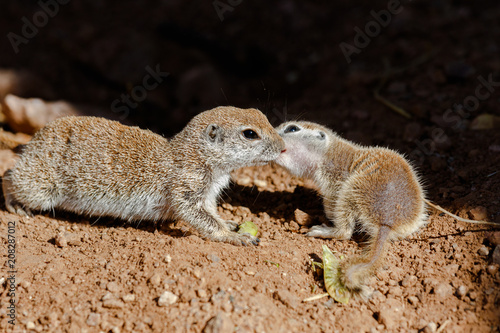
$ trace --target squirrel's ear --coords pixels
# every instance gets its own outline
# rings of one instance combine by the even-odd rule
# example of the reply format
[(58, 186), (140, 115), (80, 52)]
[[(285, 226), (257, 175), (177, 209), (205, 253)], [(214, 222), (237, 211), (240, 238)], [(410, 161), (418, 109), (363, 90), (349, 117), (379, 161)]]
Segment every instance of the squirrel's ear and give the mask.
[(221, 142), (223, 138), (223, 129), (219, 126), (216, 124), (211, 124), (209, 125), (208, 125), (204, 132), (205, 135), (208, 140), (212, 142)]

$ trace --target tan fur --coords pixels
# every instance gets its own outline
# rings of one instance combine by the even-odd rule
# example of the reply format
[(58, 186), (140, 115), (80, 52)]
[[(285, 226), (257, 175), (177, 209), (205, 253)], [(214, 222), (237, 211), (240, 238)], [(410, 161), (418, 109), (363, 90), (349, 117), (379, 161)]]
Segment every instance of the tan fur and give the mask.
[[(363, 295), (367, 279), (372, 275), (381, 264), (387, 249), (388, 241), (404, 238), (419, 229), (425, 222), (427, 217), (424, 202), (424, 194), (416, 173), (405, 159), (399, 154), (389, 149), (383, 148), (363, 147), (343, 139), (327, 128), (311, 122), (287, 122), (277, 127), (278, 133), (285, 139), (286, 151), (275, 161), (296, 175), (313, 179), (319, 188), (323, 201), (326, 214), (334, 226), (323, 225), (312, 227), (307, 236), (341, 239), (350, 239), (356, 226), (369, 235), (369, 241), (363, 254), (357, 257), (347, 259), (341, 265), (341, 278), (345, 286), (354, 294)], [(293, 132), (291, 126), (295, 126), (297, 130)]]
[[(222, 190), (229, 184), (231, 171), (244, 166), (265, 164), (275, 159), (284, 148), (284, 143), (263, 114), (255, 109), (241, 109), (233, 107), (219, 107), (200, 114), (193, 118), (184, 129), (170, 140), (147, 130), (125, 126), (117, 122), (95, 117), (68, 117), (57, 119), (36, 133), (33, 138), (24, 148), (16, 165), (4, 175), (3, 186), (7, 209), (12, 213), (31, 214), (31, 210), (44, 210), (61, 209), (82, 214), (111, 216), (131, 221), (149, 220), (156, 221), (177, 218), (183, 219), (206, 238), (238, 245), (257, 244), (259, 239), (248, 234), (239, 234), (230, 230), (236, 227), (235, 223), (222, 220), (217, 213), (217, 200)], [(248, 138), (243, 134), (248, 130), (254, 131), (259, 137)]]

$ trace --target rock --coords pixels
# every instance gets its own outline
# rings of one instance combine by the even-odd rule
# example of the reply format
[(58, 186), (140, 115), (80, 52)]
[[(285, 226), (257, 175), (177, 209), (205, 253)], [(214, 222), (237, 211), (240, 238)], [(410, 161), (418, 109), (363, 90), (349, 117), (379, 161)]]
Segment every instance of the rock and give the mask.
[(165, 254), (164, 261), (166, 263), (170, 263), (172, 260), (171, 256), (167, 254), (166, 256)]
[(458, 298), (462, 298), (467, 295), (468, 290), (466, 286), (462, 285), (456, 289), (455, 294)]
[(309, 226), (312, 222), (312, 217), (308, 214), (299, 209), (295, 209), (294, 213), (295, 221), (301, 226)]
[(246, 186), (251, 184), (252, 180), (250, 177), (241, 177), (243, 178), (238, 178), (237, 180), (237, 184), (242, 186)]
[(131, 302), (135, 301), (135, 295), (133, 294), (122, 295), (122, 300), (125, 302)]
[(162, 307), (171, 305), (177, 302), (178, 298), (178, 296), (169, 291), (166, 291), (159, 297), (158, 302), (158, 306)]
[(213, 263), (217, 263), (220, 262), (220, 258), (214, 254), (209, 254), (208, 256), (207, 254), (207, 259), (213, 262)]
[(198, 289), (197, 292), (198, 297), (203, 298), (207, 297), (207, 293), (205, 289)]
[(441, 283), (434, 287), (433, 292), (439, 299), (443, 300), (447, 298), (451, 295), (453, 294), (453, 287), (448, 283)]
[(26, 99), (10, 94), (5, 97), (3, 103), (3, 107), (2, 111), (5, 115), (7, 123), (17, 132), (32, 134), (44, 126), (49, 122), (63, 116), (81, 115), (73, 105), (63, 101), (48, 102), (38, 98)]
[(298, 224), (294, 221), (291, 221), (289, 224), (289, 230), (293, 232), (298, 232), (300, 228)]
[(489, 231), (491, 232), (486, 232), (485, 235), (489, 242), (495, 246), (500, 245), (500, 231)]
[(379, 323), (383, 324), (387, 330), (395, 329), (397, 325), (397, 320), (396, 316), (400, 316), (394, 313), (390, 308), (382, 308), (379, 313), (378, 315), (378, 319)]
[(101, 315), (97, 313), (90, 313), (86, 321), (86, 324), (89, 326), (97, 326), (100, 324), (101, 320)]
[(113, 293), (118, 293), (120, 291), (120, 287), (119, 286), (116, 282), (113, 281), (108, 283), (107, 282), (106, 289), (109, 291)]
[(401, 302), (394, 298), (388, 298), (381, 306), (378, 318), (379, 323), (384, 325), (387, 330), (396, 329), (399, 325), (400, 320), (403, 318), (403, 313), (404, 307)]
[(232, 333), (234, 330), (234, 325), (229, 317), (225, 314), (221, 312), (215, 316), (210, 319), (203, 330), (203, 333)]
[(265, 187), (268, 185), (266, 181), (257, 179), (254, 179), (254, 184), (258, 187), (264, 188)]
[(234, 214), (243, 218), (245, 218), (251, 215), (251, 212), (249, 208), (242, 206), (238, 206), (235, 211)]
[(408, 275), (402, 280), (401, 285), (406, 288), (414, 286), (418, 280), (418, 279), (416, 276), (412, 275)]
[(67, 246), (68, 244), (67, 240), (64, 233), (60, 232), (55, 237), (54, 241), (57, 246), (62, 248)]
[(487, 265), (487, 270), (490, 275), (494, 275), (498, 272), (499, 268), (498, 265), (489, 265), (488, 267)]
[(28, 321), (26, 324), (26, 328), (30, 330), (34, 330), (36, 328), (35, 324), (31, 321)]
[(409, 296), (408, 298), (408, 302), (412, 305), (416, 306), (418, 303), (419, 302), (418, 297), (414, 296)]
[(497, 245), (494, 250), (492, 256), (492, 263), (495, 264), (500, 265), (500, 245)]
[(296, 308), (300, 301), (297, 296), (285, 289), (279, 289), (274, 292), (273, 297), (274, 299), (278, 300), (285, 305), (293, 309)]
[(119, 309), (123, 308), (124, 307), (124, 303), (121, 300), (114, 298), (110, 299), (108, 299), (104, 300), (102, 305), (104, 308)]
[(477, 253), (482, 256), (488, 256), (489, 252), (489, 250), (486, 246), (482, 246), (478, 249)]
[(478, 206), (474, 208), (470, 210), (469, 209), (470, 216), (471, 214), (472, 219), (477, 220), (486, 220), (488, 217), (487, 209), (485, 207), (481, 206)]
[(149, 280), (149, 283), (154, 286), (159, 286), (161, 282), (161, 278), (160, 274), (156, 273), (154, 274), (153, 274)]
[(473, 120), (469, 126), (470, 129), (475, 130), (484, 130), (495, 129), (500, 128), (500, 117), (492, 114), (482, 114), (480, 115), (479, 115)]
[(437, 331), (437, 324), (433, 322), (431, 322), (427, 324), (423, 331), (426, 333), (433, 333)]

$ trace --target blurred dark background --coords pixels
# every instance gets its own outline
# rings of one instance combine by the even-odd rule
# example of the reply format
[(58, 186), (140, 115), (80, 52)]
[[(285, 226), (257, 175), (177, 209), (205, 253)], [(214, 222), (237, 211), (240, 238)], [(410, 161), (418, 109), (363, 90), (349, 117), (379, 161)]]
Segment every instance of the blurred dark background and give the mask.
[[(493, 1), (414, 0), (410, 1), (305, 1), (280, 0), (275, 2), (239, 0), (201, 1), (146, 1), (52, 0), (3, 2), (0, 14), (0, 69), (26, 72), (37, 78), (15, 92), (22, 97), (38, 97), (48, 100), (61, 100), (102, 110), (111, 116), (169, 136), (175, 134), (197, 113), (221, 105), (260, 108), (275, 126), (284, 120), (297, 119), (319, 121), (347, 138), (363, 144), (388, 146), (406, 154), (423, 174), (432, 199), (439, 201), (449, 199), (462, 205), (471, 202), (487, 206), (490, 218), (499, 219), (500, 151), (499, 103), (500, 97), (500, 3)], [(410, 114), (410, 118), (401, 115), (374, 97), (374, 91)], [(483, 82), (479, 77), (490, 80), (489, 86), (480, 88), (481, 100), (476, 97), (478, 86)], [(158, 81), (151, 79), (151, 71), (161, 71)], [(465, 103), (472, 103), (468, 111), (459, 106)], [(36, 27), (35, 32), (26, 27), (27, 22)], [(123, 96), (132, 97), (128, 105)]]

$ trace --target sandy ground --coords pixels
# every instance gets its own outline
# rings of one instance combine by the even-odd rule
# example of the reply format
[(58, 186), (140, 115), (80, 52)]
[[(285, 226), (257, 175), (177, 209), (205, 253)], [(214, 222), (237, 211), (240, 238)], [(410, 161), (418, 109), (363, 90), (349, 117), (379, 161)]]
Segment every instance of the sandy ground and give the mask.
[[(419, 331), (430, 332), (485, 332), (498, 331), (500, 326), (500, 276), (498, 264), (491, 264), (494, 248), (498, 252), (499, 232), (487, 234), (487, 228), (467, 225), (431, 213), (429, 226), (409, 238), (392, 244), (384, 266), (369, 283), (373, 291), (368, 301), (355, 300), (344, 306), (328, 298), (304, 304), (303, 299), (325, 292), (321, 276), (311, 268), (311, 260), (320, 261), (322, 244), (345, 255), (354, 255), (362, 245), (356, 242), (314, 239), (303, 235), (308, 223), (318, 223), (324, 219), (319, 198), (309, 183), (290, 177), (283, 169), (267, 166), (240, 170), (233, 174), (234, 183), (218, 209), (222, 217), (240, 222), (250, 220), (258, 225), (262, 242), (258, 247), (239, 247), (204, 240), (179, 220), (175, 223), (128, 225), (120, 221), (88, 219), (62, 213), (24, 218), (0, 210), (0, 233), (3, 245), (7, 245), (8, 224), (15, 224), (16, 253), (15, 271), (17, 316), (14, 332), (201, 332), (415, 332)], [(9, 282), (3, 269), (0, 330), (12, 331), (7, 311)], [(3, 150), (2, 169), (13, 163), (14, 156), (12, 152)], [(7, 254), (5, 249), (1, 255), (7, 266)], [(296, 208), (309, 215), (307, 220)]]

